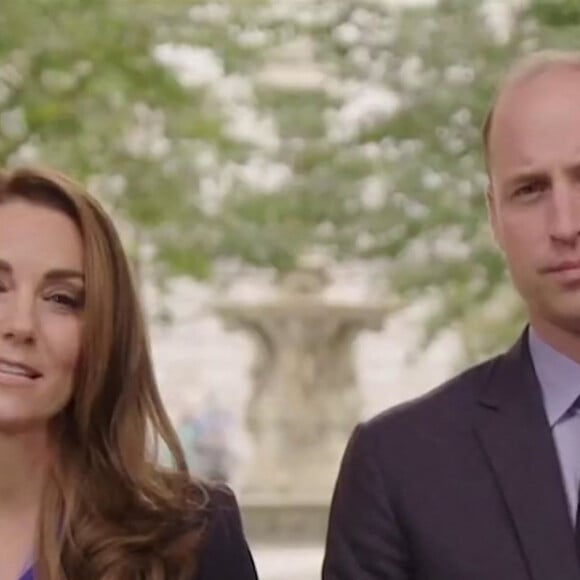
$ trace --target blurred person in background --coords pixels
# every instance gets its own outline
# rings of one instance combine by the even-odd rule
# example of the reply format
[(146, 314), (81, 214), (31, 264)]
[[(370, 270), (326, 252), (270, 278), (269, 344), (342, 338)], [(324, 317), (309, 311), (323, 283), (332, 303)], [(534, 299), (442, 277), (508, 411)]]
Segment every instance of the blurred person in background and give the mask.
[(494, 236), (505, 258), (514, 286), (526, 304), (530, 323), (514, 346), (507, 352), (470, 369), (423, 397), (388, 411), (356, 427), (345, 453), (332, 501), (323, 574), (325, 580), (580, 580), (580, 523), (578, 515), (580, 469), (580, 53), (540, 52), (517, 63), (502, 85), (485, 124), (484, 142), (489, 181), (487, 197), (490, 221)]
[(210, 392), (205, 399), (205, 403), (195, 421), (194, 426), (196, 433), (194, 445), (195, 455), (198, 461), (199, 472), (207, 480), (229, 484), (235, 460), (232, 448), (233, 427), (234, 427), (232, 414), (219, 401), (216, 394)]
[[(131, 277), (129, 264), (112, 223), (96, 201), (68, 178), (50, 170), (22, 169), (0, 175), (0, 578), (34, 580), (256, 580), (256, 571), (243, 533), (237, 502), (228, 488), (212, 486), (190, 477), (176, 434), (163, 407), (154, 377), (143, 314)], [(157, 462), (156, 444), (168, 448), (175, 466), (166, 469)]]

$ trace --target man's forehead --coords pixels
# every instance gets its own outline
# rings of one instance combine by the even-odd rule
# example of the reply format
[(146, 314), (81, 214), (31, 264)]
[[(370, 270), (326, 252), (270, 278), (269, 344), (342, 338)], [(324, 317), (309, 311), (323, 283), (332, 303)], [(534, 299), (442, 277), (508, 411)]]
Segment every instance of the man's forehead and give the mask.
[(502, 110), (511, 105), (520, 106), (530, 101), (533, 96), (540, 97), (555, 95), (566, 96), (566, 93), (580, 91), (580, 66), (574, 67), (568, 64), (559, 64), (540, 70), (528, 72), (528, 74), (510, 79), (502, 89), (497, 99), (495, 108), (498, 115)]
[[(530, 130), (540, 129), (543, 124), (550, 121), (548, 117), (555, 112), (560, 112), (565, 108), (572, 116), (580, 102), (580, 68), (574, 70), (570, 66), (547, 69), (526, 77), (517, 79), (502, 90), (495, 104), (489, 136), (489, 143), (490, 153), (494, 146), (498, 134), (504, 134), (517, 124), (520, 129), (522, 119)], [(580, 105), (578, 111), (580, 115)]]

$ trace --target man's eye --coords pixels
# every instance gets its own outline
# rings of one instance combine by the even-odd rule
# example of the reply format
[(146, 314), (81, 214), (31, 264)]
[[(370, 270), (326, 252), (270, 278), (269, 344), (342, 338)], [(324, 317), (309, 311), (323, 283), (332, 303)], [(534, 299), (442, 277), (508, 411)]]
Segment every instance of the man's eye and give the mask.
[(526, 183), (518, 187), (514, 192), (514, 197), (524, 197), (529, 196), (540, 193), (546, 189), (546, 183), (539, 181), (534, 182)]

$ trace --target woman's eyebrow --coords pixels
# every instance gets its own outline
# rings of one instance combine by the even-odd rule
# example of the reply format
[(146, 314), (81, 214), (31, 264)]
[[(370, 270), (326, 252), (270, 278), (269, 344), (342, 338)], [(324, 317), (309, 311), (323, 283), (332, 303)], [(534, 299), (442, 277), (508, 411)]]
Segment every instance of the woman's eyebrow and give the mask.
[[(75, 269), (63, 268), (58, 268), (48, 271), (44, 276), (44, 278), (49, 281), (68, 279), (74, 278), (84, 282), (85, 277), (83, 272)], [(12, 266), (6, 260), (0, 259), (0, 272), (10, 273), (14, 272)]]
[[(83, 272), (73, 269), (54, 269), (47, 272), (44, 277), (47, 280), (52, 281), (65, 279), (76, 278), (84, 282), (84, 276)], [(0, 269), (1, 267), (1, 260), (0, 262)]]

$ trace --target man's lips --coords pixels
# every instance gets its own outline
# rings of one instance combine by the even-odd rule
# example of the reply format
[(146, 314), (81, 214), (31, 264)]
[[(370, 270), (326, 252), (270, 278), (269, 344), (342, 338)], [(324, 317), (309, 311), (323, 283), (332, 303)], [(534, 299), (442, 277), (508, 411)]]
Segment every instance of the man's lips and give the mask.
[(569, 260), (567, 261), (563, 261), (553, 265), (543, 268), (543, 273), (554, 273), (571, 271), (580, 269), (580, 260)]

